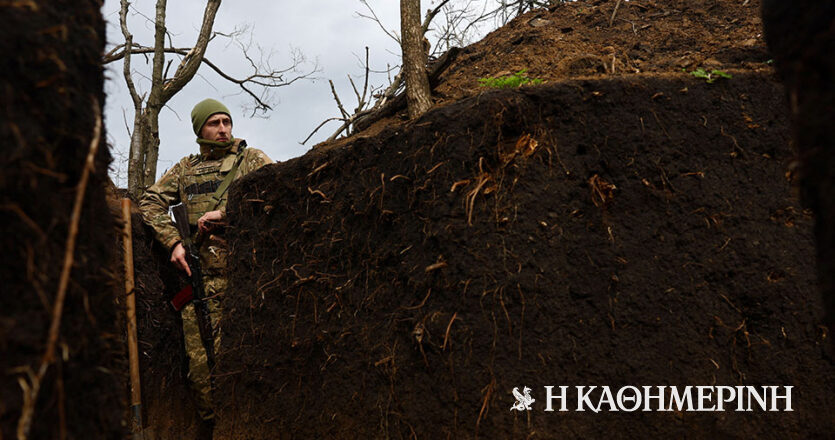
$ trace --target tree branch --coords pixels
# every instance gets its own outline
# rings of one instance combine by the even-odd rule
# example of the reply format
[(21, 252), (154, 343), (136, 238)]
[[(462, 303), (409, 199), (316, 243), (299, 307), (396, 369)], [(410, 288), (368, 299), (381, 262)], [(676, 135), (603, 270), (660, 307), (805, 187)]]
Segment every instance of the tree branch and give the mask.
[[(367, 127), (372, 122), (389, 113), (394, 108), (399, 108), (400, 103), (391, 102), (403, 84), (403, 73), (402, 69), (390, 82), (389, 86), (379, 95), (372, 93), (377, 100), (373, 107), (368, 109), (366, 100), (367, 96), (369, 75), (371, 71), (369, 61), (369, 50), (366, 46), (365, 71), (365, 81), (362, 96), (358, 91), (353, 80), (349, 75), (349, 81), (358, 100), (358, 104), (353, 114), (348, 115), (337, 94), (331, 80), (331, 90), (342, 117), (330, 117), (318, 125), (302, 143), (306, 143), (313, 135), (327, 123), (335, 120), (344, 122), (326, 141), (331, 141), (348, 129), (348, 135), (353, 131)], [(426, 15), (420, 29), (420, 36), (425, 35), (435, 17), (449, 4), (451, 0), (443, 0), (433, 9), (427, 10)], [(401, 40), (390, 33), (384, 26), (366, 0), (359, 0), (370, 12), (372, 16), (356, 13), (360, 17), (369, 19), (377, 23), (387, 35), (400, 44)], [(458, 48), (449, 52), (431, 73), (435, 74), (435, 78), (449, 65), (451, 61), (458, 53)], [(358, 122), (363, 123), (360, 128)]]
[(365, 48), (366, 55), (365, 62), (365, 77), (363, 89), (363, 94), (361, 99), (359, 99), (360, 104), (358, 106), (356, 111), (362, 110), (360, 109), (365, 106), (368, 88), (368, 82), (370, 69), (369, 64), (369, 49), (367, 45)]
[(154, 52), (152, 72), (151, 90), (149, 95), (148, 106), (152, 106), (160, 109), (165, 102), (161, 100), (162, 96), (161, 93), (163, 85), (163, 70), (165, 59), (164, 53), (166, 29), (165, 25), (167, 0), (157, 0), (156, 7), (154, 45)]
[[(208, 66), (224, 79), (237, 85), (256, 102), (256, 110), (272, 110), (271, 106), (247, 86), (252, 84), (267, 88), (275, 88), (289, 85), (301, 79), (306, 79), (317, 71), (316, 65), (309, 72), (300, 74), (289, 80), (285, 80), (283, 75), (295, 69), (302, 62), (295, 56), (292, 65), (285, 69), (272, 71), (265, 73), (257, 73), (258, 66), (255, 67), (256, 73), (244, 78), (237, 78), (228, 74), (217, 65), (203, 56), (201, 62)], [(105, 55), (104, 64), (111, 63), (127, 57), (131, 54), (141, 54), (154, 53), (155, 49), (133, 45), (134, 49), (127, 51), (123, 46), (121, 51)], [(169, 53), (184, 56), (188, 56), (195, 50), (191, 48), (168, 47), (163, 49), (165, 53)]]
[(401, 39), (385, 28), (385, 27), (374, 11), (367, 2), (367, 0), (359, 0), (368, 9), (372, 16), (365, 15), (358, 12), (356, 14), (360, 17), (368, 19), (373, 21), (377, 23), (386, 35), (393, 39), (399, 46), (401, 43)]
[(301, 143), (303, 145), (320, 129), (327, 123), (333, 121), (343, 121), (341, 125), (327, 140), (328, 142), (334, 140), (343, 132), (349, 129), (357, 118), (368, 113), (370, 111), (365, 109), (369, 103), (366, 100), (368, 93), (368, 83), (370, 71), (369, 58), (369, 50), (366, 46), (365, 71), (365, 76), (362, 96), (358, 91), (354, 82), (350, 75), (348, 77), (358, 102), (353, 114), (349, 115), (345, 110), (339, 98), (334, 86), (333, 82), (329, 80), (331, 91), (342, 116), (329, 118), (319, 124)]
[(444, 0), (434, 9), (428, 10), (423, 23), (422, 24), (422, 34), (426, 34), (432, 21), (435, 17), (450, 0)]
[[(364, 130), (380, 119), (394, 114), (406, 105), (405, 94), (402, 93), (393, 97), (382, 105), (382, 99), (377, 102), (372, 109), (362, 112), (354, 117), (353, 124), (356, 131)], [(453, 47), (444, 54), (433, 64), (431, 69), (428, 74), (430, 85), (433, 89), (438, 84), (440, 76), (454, 61), (461, 52), (461, 48)]]
[(207, 4), (204, 11), (203, 22), (196, 42), (192, 50), (185, 56), (175, 72), (173, 78), (164, 85), (160, 99), (160, 103), (164, 104), (188, 83), (193, 77), (197, 71), (202, 61), (210, 38), (213, 25), (221, 0), (207, 0)]
[(339, 110), (343, 117), (348, 119), (349, 115), (345, 110), (335, 90), (335, 88), (332, 80), (329, 80), (330, 87), (334, 98), (337, 104)]
[[(341, 121), (344, 119), (337, 117), (331, 117), (320, 123), (300, 144), (303, 145), (321, 128), (327, 123), (335, 120), (339, 120)], [(344, 131), (344, 128), (340, 130), (339, 131), (340, 134), (343, 129)]]
[[(125, 62), (124, 60), (123, 72), (128, 88), (130, 94), (134, 104), (134, 108), (137, 113), (141, 110), (142, 99), (137, 92), (130, 71), (130, 51), (128, 51), (124, 54)], [(125, 38), (125, 47), (133, 47), (133, 36), (129, 31), (127, 25), (127, 11), (130, 5), (130, 3), (126, 0), (121, 0), (120, 5), (121, 5), (119, 14), (120, 18), (120, 24), (123, 35)]]

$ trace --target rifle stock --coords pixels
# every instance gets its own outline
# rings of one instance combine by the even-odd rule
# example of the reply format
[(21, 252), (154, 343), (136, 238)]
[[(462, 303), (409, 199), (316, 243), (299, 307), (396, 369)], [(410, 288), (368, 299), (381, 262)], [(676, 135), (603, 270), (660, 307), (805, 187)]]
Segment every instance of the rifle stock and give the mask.
[(186, 251), (187, 263), (191, 271), (190, 277), (192, 298), (196, 313), (201, 341), (207, 354), (207, 361), (211, 372), (214, 368), (214, 341), (210, 313), (205, 297), (205, 293), (198, 250), (191, 239), (191, 235), (186, 207), (182, 202), (171, 207), (175, 225), (179, 233)]

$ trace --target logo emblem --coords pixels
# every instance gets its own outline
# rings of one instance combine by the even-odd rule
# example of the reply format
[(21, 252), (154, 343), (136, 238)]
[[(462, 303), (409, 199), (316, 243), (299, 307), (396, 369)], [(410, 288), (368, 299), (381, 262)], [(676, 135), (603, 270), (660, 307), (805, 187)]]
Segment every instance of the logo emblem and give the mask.
[(520, 393), (518, 387), (514, 387), (512, 391), (513, 396), (516, 398), (517, 402), (511, 406), (510, 410), (525, 411), (529, 411), (532, 409), (530, 405), (536, 400), (530, 396), (531, 389), (524, 385), (523, 390), (524, 394)]

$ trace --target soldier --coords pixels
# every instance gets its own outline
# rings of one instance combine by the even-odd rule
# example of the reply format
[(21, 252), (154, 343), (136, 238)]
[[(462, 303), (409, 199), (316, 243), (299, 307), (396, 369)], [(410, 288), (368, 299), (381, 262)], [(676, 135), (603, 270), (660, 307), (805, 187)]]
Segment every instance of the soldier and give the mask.
[[(231, 137), (232, 121), (229, 110), (221, 103), (212, 99), (206, 99), (195, 106), (190, 115), (201, 153), (183, 158), (145, 192), (139, 203), (145, 222), (153, 228), (156, 238), (171, 252), (170, 261), (178, 268), (191, 275), (182, 240), (169, 215), (169, 207), (181, 202), (186, 205), (191, 231), (198, 231), (202, 238), (198, 242), (205, 294), (210, 312), (214, 338), (214, 351), (218, 351), (220, 343), (220, 330), (218, 326), (220, 317), (219, 298), (226, 291), (226, 280), (223, 272), (226, 264), (227, 247), (223, 235), (226, 216), (227, 185), (221, 184), (231, 171), (234, 179), (272, 162), (262, 151), (247, 147), (244, 140)], [(181, 310), (186, 352), (189, 359), (189, 380), (195, 395), (200, 417), (209, 424), (213, 422), (212, 386), (206, 352), (201, 342), (194, 305), (190, 303)]]

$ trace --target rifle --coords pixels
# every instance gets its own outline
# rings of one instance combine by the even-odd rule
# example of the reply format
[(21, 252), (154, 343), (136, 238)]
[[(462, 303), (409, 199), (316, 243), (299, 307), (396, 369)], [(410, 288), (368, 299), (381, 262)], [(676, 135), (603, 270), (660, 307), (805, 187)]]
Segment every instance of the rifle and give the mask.
[(171, 207), (174, 218), (175, 225), (182, 239), (186, 252), (186, 259), (191, 272), (191, 284), (176, 295), (172, 302), (175, 309), (179, 311), (190, 301), (194, 303), (200, 337), (207, 355), (207, 362), (211, 372), (214, 368), (214, 341), (209, 308), (205, 298), (205, 292), (202, 278), (202, 274), (198, 251), (191, 238), (186, 207), (182, 202)]

